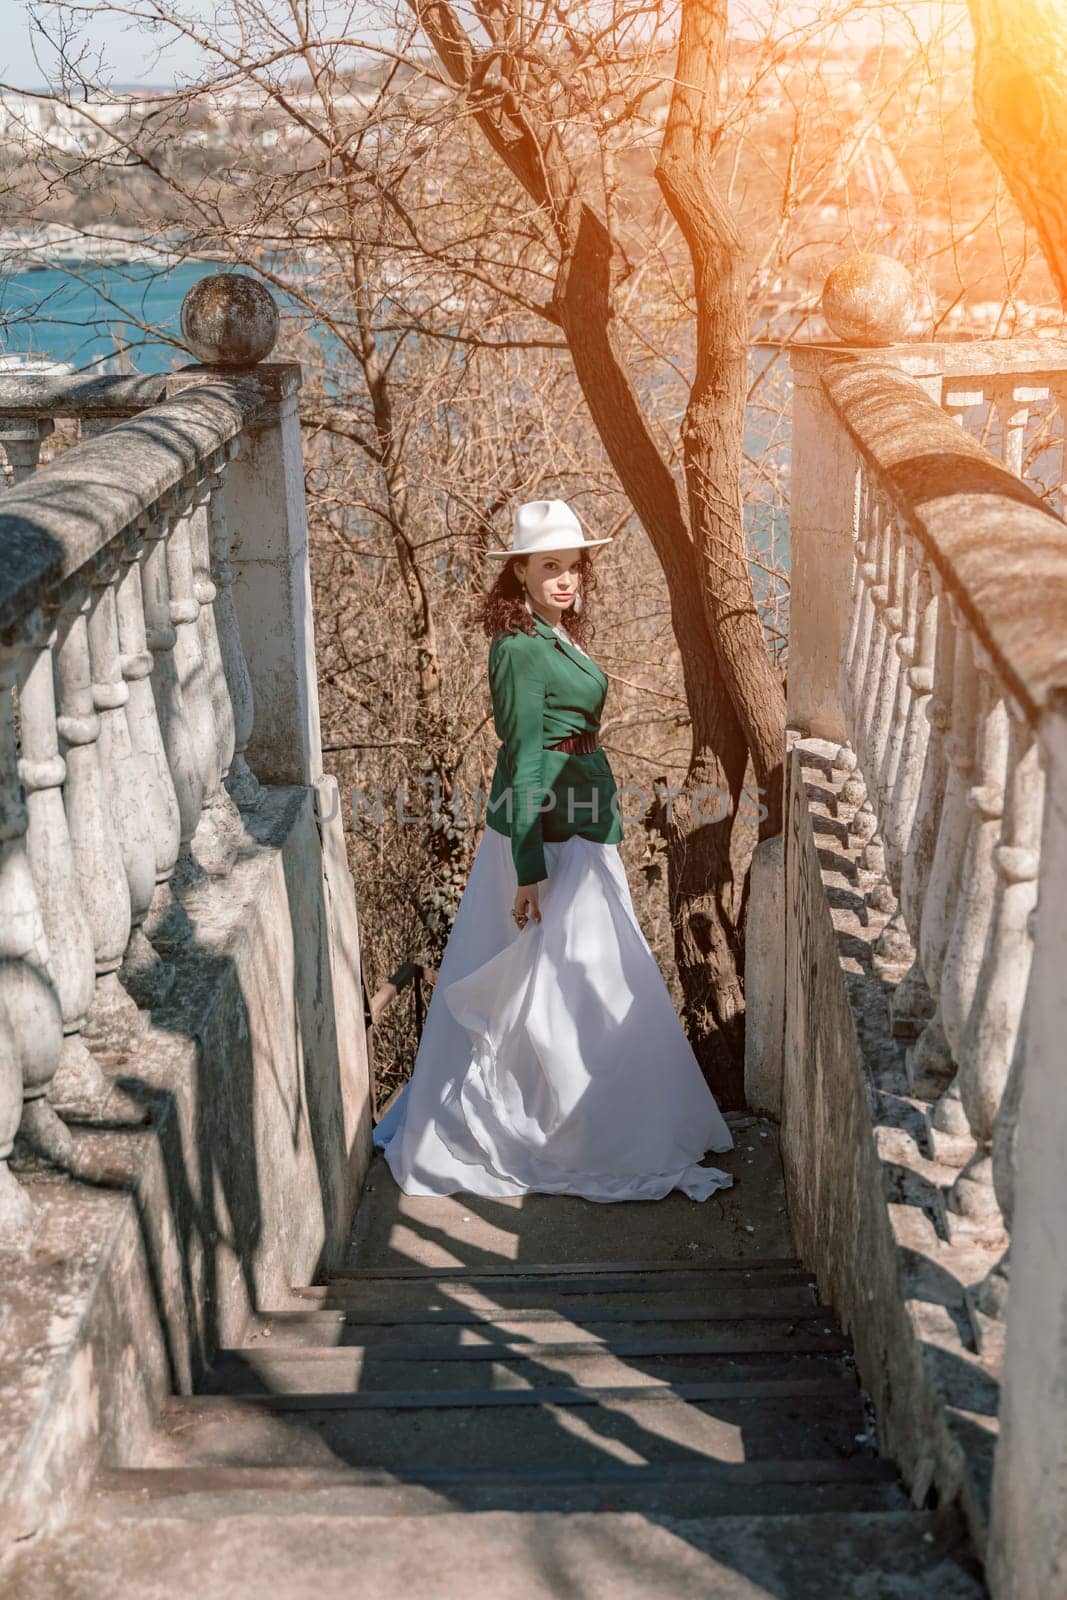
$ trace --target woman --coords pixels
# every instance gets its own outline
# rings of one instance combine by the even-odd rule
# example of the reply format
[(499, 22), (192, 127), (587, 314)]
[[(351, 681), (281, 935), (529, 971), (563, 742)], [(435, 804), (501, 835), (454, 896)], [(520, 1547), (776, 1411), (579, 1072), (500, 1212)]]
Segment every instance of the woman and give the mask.
[(374, 1134), (402, 1191), (417, 1196), (458, 1192), (497, 1197), (533, 1192), (570, 1194), (597, 1201), (658, 1199), (677, 1187), (698, 1201), (733, 1182), (728, 1173), (698, 1164), (706, 1152), (731, 1150), (733, 1140), (705, 1082), (636, 917), (618, 847), (622, 830), (615, 780), (597, 739), (608, 680), (575, 636), (586, 632), (593, 579), (590, 549), (610, 541), (587, 539), (573, 511), (561, 500), (524, 504), (515, 515), (512, 550), (488, 552), (506, 563), (486, 602), (490, 685), (499, 750), (482, 834), (439, 971), (410, 1081)]

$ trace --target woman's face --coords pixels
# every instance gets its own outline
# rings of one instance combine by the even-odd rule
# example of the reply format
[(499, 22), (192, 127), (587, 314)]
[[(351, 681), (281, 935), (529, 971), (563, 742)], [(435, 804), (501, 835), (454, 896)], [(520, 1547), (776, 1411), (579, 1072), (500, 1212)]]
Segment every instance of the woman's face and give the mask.
[(524, 581), (532, 602), (546, 609), (564, 610), (572, 603), (575, 593), (580, 586), (581, 552), (575, 548), (532, 555), (517, 565), (520, 581)]

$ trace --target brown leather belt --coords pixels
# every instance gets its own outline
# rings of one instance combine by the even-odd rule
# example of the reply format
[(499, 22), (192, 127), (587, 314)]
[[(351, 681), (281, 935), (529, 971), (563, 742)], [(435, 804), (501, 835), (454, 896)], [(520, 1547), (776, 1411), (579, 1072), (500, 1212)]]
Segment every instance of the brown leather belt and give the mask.
[(596, 732), (583, 732), (572, 735), (557, 743), (546, 748), (572, 753), (589, 754), (600, 748)]

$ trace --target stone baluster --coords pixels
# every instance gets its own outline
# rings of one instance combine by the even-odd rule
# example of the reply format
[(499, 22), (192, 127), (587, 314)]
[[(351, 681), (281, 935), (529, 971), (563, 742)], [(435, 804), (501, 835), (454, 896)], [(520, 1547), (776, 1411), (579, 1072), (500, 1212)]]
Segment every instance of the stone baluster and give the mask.
[(986, 388), (982, 379), (973, 377), (960, 379), (946, 377), (942, 395), (942, 407), (957, 424), (966, 430), (973, 432), (978, 430), (968, 429), (968, 413), (986, 406), (987, 400)]
[(1050, 400), (1058, 417), (1058, 427), (1051, 423), (1047, 451), (1052, 458), (1048, 465), (1047, 478), (1050, 484), (1046, 497), (1046, 503), (1061, 517), (1067, 516), (1067, 387), (1064, 383), (1062, 373), (1056, 373), (1050, 379)]
[(900, 842), (900, 820), (897, 815), (897, 778), (914, 699), (909, 673), (915, 657), (919, 574), (922, 558), (902, 529), (895, 529), (889, 600), (885, 613), (887, 636), (876, 741), (877, 760), (877, 806), (881, 846), (880, 865), (882, 880), (868, 901), (891, 917), (875, 944), (876, 969), (889, 981), (902, 980), (902, 973), (916, 961), (912, 934), (899, 903), (903, 851)]
[(18, 485), (34, 473), (39, 463), (43, 443), (54, 431), (54, 422), (49, 418), (28, 418), (0, 419), (0, 444), (6, 457), (12, 486)]
[(123, 961), (122, 976), (126, 989), (148, 1007), (162, 998), (168, 984), (159, 959), (145, 936), (144, 925), (156, 886), (156, 849), (149, 806), (151, 787), (145, 780), (145, 767), (133, 748), (128, 717), (130, 690), (121, 665), (116, 598), (118, 557), (99, 563), (94, 581), (88, 623), (93, 702), (99, 721), (98, 758), (126, 875), (129, 892), (131, 929)]
[(97, 985), (84, 1032), (93, 1047), (121, 1056), (131, 1049), (143, 1030), (143, 1018), (117, 978), (131, 932), (130, 895), (123, 857), (104, 784), (98, 748), (101, 721), (95, 711), (86, 617), (90, 601), (74, 596), (60, 613), (55, 664), (59, 711), (58, 726), (67, 770), (65, 785), (66, 812), (80, 897), (93, 932)]
[[(894, 740), (886, 776), (885, 836), (891, 882), (899, 895), (904, 887), (904, 866), (912, 839), (929, 737), (929, 723), (925, 713), (934, 685), (934, 650), (937, 634), (937, 606), (929, 562), (917, 546), (910, 546), (904, 614), (904, 631), (897, 641), (897, 655), (901, 660), (901, 673), (897, 679), (897, 702), (894, 717)], [(918, 933), (918, 917), (908, 924), (913, 933)]]
[(854, 745), (861, 699), (861, 686), (873, 612), (868, 601), (873, 569), (870, 561), (875, 503), (868, 477), (861, 471), (857, 476), (855, 530), (850, 578), (850, 603), (843, 652), (838, 674), (838, 695), (846, 736), (835, 757), (834, 767), (847, 775), (837, 795), (838, 814), (852, 820), (867, 796)]
[[(253, 808), (259, 800), (260, 785), (248, 766), (245, 753), (254, 728), (254, 708), (252, 688), (232, 592), (234, 572), (231, 562), (231, 538), (221, 474), (212, 479), (212, 492), (208, 507), (209, 529), (210, 577), (215, 587), (214, 622), (223, 669), (223, 686), (229, 707), (216, 709), (220, 728), (225, 728), (228, 743), (231, 725), (233, 750), (225, 786), (240, 809)], [(230, 455), (237, 453), (235, 442)]]
[(155, 880), (157, 885), (167, 883), (174, 872), (180, 846), (181, 828), (177, 797), (161, 735), (151, 680), (154, 659), (147, 643), (141, 568), (144, 541), (128, 542), (122, 556), (122, 570), (116, 598), (121, 671), (129, 689), (127, 716), (131, 744), (139, 763), (146, 811), (155, 850)]
[(229, 777), (235, 752), (235, 722), (232, 702), (226, 679), (217, 613), (219, 590), (213, 578), (212, 544), (213, 504), (223, 502), (221, 460), (217, 460), (201, 488), (204, 498), (203, 513), (192, 519), (190, 524), (193, 594), (199, 608), (197, 623), (199, 641), (215, 728), (217, 763), (224, 783)]
[(195, 593), (194, 547), (204, 551), (205, 570), (208, 562), (207, 504), (211, 491), (207, 481), (196, 486), (191, 508), (176, 520), (167, 543), (167, 561), (171, 600), (171, 618), (176, 634), (174, 659), (201, 786), (201, 814), (191, 847), (198, 864), (210, 873), (223, 874), (231, 868), (243, 830), (236, 807), (222, 784), (229, 766), (229, 752), (224, 750), (214, 711), (210, 659), (203, 653), (200, 620), (202, 606)]
[(29, 818), (26, 846), (51, 958), (51, 971), (60, 1000), (64, 1037), (58, 1068), (52, 1083), (51, 1097), (59, 1106), (99, 1104), (109, 1085), (81, 1035), (94, 994), (95, 968), (93, 933), (83, 906), (74, 862), (63, 791), (68, 769), (59, 752), (53, 676), (53, 652), (57, 636), (53, 627), (35, 644), (19, 688), (19, 710), (22, 753), (19, 767)]
[[(50, 957), (26, 846), (28, 815), (20, 793), (12, 690), (19, 666), (17, 651), (0, 651), (0, 1003), (13, 1035), (16, 1071), (7, 1060), (0, 1070), (4, 1098), (0, 1105), (0, 1159), (5, 1162), (0, 1194), (0, 1240), (7, 1248), (25, 1246), (32, 1219), (27, 1203), (14, 1193), (6, 1158), (11, 1152), (10, 1125), (16, 1118), (31, 1144), (53, 1159), (68, 1160), (72, 1149), (70, 1137), (44, 1098), (59, 1061), (63, 1036), (61, 1008), (50, 969)], [(0, 1055), (6, 1056), (5, 1041), (0, 1038)]]
[[(993, 1188), (1009, 1243), (984, 1278), (969, 1290), (966, 1297), (976, 1343), (983, 1356), (998, 1362), (1003, 1359), (1012, 1252), (1011, 1237), (1015, 1226), (1016, 1160), (1022, 1094), (1028, 1048), (1028, 1002), (1031, 993), (1029, 985), (1021, 1009), (1010, 1066), (994, 1128), (992, 1159)], [(1027, 919), (1028, 969), (1032, 985), (1033, 955), (1037, 916), (1036, 905)]]
[(1005, 466), (1019, 478), (1025, 480), (1027, 476), (1026, 444), (1027, 432), (1034, 406), (1049, 397), (1048, 384), (1037, 384), (1010, 379), (1003, 382), (994, 383), (991, 392), (1001, 426), (1001, 453)]
[(917, 731), (927, 729), (925, 718), (916, 714), (917, 700), (914, 688), (913, 669), (917, 658), (920, 617), (920, 587), (925, 564), (921, 552), (909, 538), (902, 537), (902, 592), (901, 623), (895, 639), (896, 669), (895, 697), (890, 720), (890, 730), (882, 765), (880, 811), (881, 827), (886, 846), (887, 868), (894, 891), (899, 895), (906, 842), (913, 819), (921, 768), (917, 769), (915, 748)]
[(879, 502), (872, 507), (873, 527), (869, 543), (870, 555), (864, 566), (864, 579), (866, 586), (866, 614), (861, 634), (858, 686), (853, 744), (868, 792), (873, 795), (874, 769), (871, 762), (871, 731), (876, 712), (879, 687), (879, 664), (883, 653), (884, 637), (883, 613), (888, 595), (888, 572), (890, 529), (888, 512)]
[[(201, 816), (204, 784), (196, 760), (174, 656), (177, 633), (172, 620), (166, 545), (174, 504), (162, 509), (162, 516), (146, 519), (144, 526), (146, 544), (142, 562), (142, 582), (147, 645), (155, 660), (152, 681), (160, 732), (175, 793), (180, 823), (180, 871), (183, 859), (188, 869), (189, 848)], [(154, 927), (150, 935), (155, 943), (160, 930)]]
[[(1032, 953), (1030, 918), (1036, 906), (1044, 796), (1043, 779), (1032, 729), (1020, 714), (1010, 716), (1008, 778), (999, 841), (990, 851), (993, 880), (989, 926), (958, 1056), (961, 1099), (977, 1149), (954, 1185), (948, 1201), (954, 1225), (975, 1236), (996, 1240), (1004, 1226), (994, 1180), (993, 1140), (1019, 1033)], [(989, 703), (982, 761), (983, 788), (976, 790), (977, 876), (982, 882), (989, 875), (982, 860), (982, 829), (993, 830), (1001, 764), (1002, 724), (1009, 714), (992, 679), (983, 693)], [(1001, 1136), (1010, 1143), (1011, 1129), (1003, 1126)]]
[[(891, 510), (885, 505), (877, 506), (876, 560), (869, 595), (871, 621), (857, 731), (857, 754), (866, 798), (850, 821), (850, 833), (855, 847), (861, 847), (858, 881), (869, 908), (879, 915), (891, 915), (896, 907), (885, 873), (884, 846), (878, 832), (880, 819), (878, 788), (893, 699), (887, 679), (896, 677), (893, 670), (898, 664), (894, 649), (893, 625), (897, 614), (893, 603), (896, 597), (899, 538)], [(877, 952), (880, 958), (888, 954), (884, 946)]]
[[(850, 628), (846, 726), (851, 742), (838, 752), (835, 764), (849, 775), (839, 794), (839, 803), (852, 813), (848, 820), (850, 842), (865, 861), (867, 849), (877, 833), (877, 820), (870, 797), (867, 735), (877, 691), (876, 661), (879, 649), (881, 624), (877, 596), (885, 539), (885, 511), (869, 479), (864, 475), (860, 489), (859, 534), (856, 545), (854, 632)], [(875, 875), (869, 873), (866, 880), (869, 884)]]
[[(944, 1031), (940, 998), (942, 968), (952, 930), (968, 831), (967, 796), (973, 774), (977, 688), (970, 643), (952, 596), (942, 592), (938, 614), (939, 683), (943, 672), (951, 670), (949, 729), (943, 743), (946, 772), (933, 856), (922, 899), (919, 951), (927, 987), (937, 1003), (935, 1011), (912, 1050), (909, 1062), (909, 1076), (918, 1093), (933, 1091), (954, 1074), (954, 1060)], [(944, 699), (938, 686), (930, 712), (932, 726)], [(967, 1136), (963, 1115), (952, 1133)], [(946, 1104), (941, 1111), (944, 1119), (950, 1107)], [(946, 1136), (949, 1130), (942, 1127), (938, 1131)]]
[[(0, 1253), (24, 1252), (31, 1246), (33, 1236), (34, 1207), (12, 1173), (9, 1166), (22, 1113), (22, 1071), (17, 1040), (0, 993)], [(9, 814), (6, 801), (0, 808), (0, 853), (7, 847), (6, 828), (9, 824)]]
[(851, 599), (847, 639), (842, 659), (838, 689), (846, 729), (854, 741), (858, 718), (859, 690), (867, 648), (872, 614), (869, 604), (869, 592), (873, 579), (873, 543), (875, 504), (869, 480), (865, 474), (861, 478), (859, 494), (858, 530), (854, 545), (854, 557), (851, 575)]
[[(966, 834), (958, 891), (955, 896), (953, 923), (942, 967), (939, 994), (943, 1029), (954, 1060), (958, 1066), (991, 918), (995, 886), (994, 852), (1001, 833), (1008, 747), (1008, 714), (1002, 690), (985, 653), (964, 626), (972, 663), (971, 678), (977, 684), (978, 700), (972, 740), (974, 782), (966, 791)], [(957, 1165), (970, 1158), (974, 1146), (969, 1123), (962, 1105), (962, 1087), (958, 1072), (931, 1115), (931, 1127), (947, 1137), (937, 1144), (940, 1159)]]
[[(934, 855), (945, 779), (944, 736), (948, 728), (952, 665), (950, 649), (942, 649), (939, 667), (938, 635), (939, 586), (930, 563), (921, 556), (918, 560), (914, 664), (906, 672), (910, 692), (906, 725), (898, 766), (892, 810), (893, 825), (892, 854), (899, 863), (899, 909), (913, 945), (918, 941), (926, 886)], [(934, 1002), (923, 973), (919, 955), (894, 990), (890, 1008), (894, 1035), (914, 1038), (934, 1014)], [(944, 640), (951, 647), (951, 630), (944, 629)]]
[(1019, 398), (1013, 384), (1006, 395), (999, 387), (995, 392), (995, 402), (1000, 418), (1002, 430), (1002, 458), (1007, 468), (1022, 480), (1024, 475), (1026, 430), (1030, 419), (1031, 407), (1028, 400)]
[(893, 722), (897, 704), (897, 682), (900, 675), (900, 660), (898, 645), (904, 630), (904, 587), (905, 539), (894, 518), (887, 518), (884, 594), (880, 609), (881, 625), (881, 646), (877, 662), (877, 678), (869, 736), (868, 785), (883, 829), (890, 797), (888, 774), (893, 736)]

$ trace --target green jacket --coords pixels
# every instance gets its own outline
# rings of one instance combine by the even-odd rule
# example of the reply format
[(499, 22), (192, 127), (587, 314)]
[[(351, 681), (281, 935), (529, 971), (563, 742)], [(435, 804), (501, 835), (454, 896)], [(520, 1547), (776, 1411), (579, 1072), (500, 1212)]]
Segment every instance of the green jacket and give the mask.
[(548, 877), (543, 842), (560, 842), (576, 834), (600, 843), (619, 843), (623, 837), (615, 780), (605, 752), (574, 754), (545, 748), (572, 734), (598, 731), (608, 683), (599, 665), (568, 642), (562, 641), (547, 622), (535, 615), (533, 636), (520, 632), (496, 635), (489, 649), (489, 675), (495, 730), (501, 742), (487, 805), (486, 824), (510, 838), (519, 887), (537, 883)]

